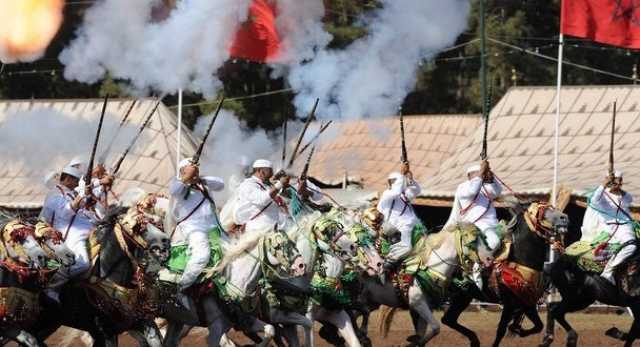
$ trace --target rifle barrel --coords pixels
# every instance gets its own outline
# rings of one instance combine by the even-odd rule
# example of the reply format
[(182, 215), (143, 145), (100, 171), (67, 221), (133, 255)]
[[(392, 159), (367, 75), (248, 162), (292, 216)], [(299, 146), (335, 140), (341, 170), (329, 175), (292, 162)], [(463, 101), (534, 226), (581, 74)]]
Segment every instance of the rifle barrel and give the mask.
[(162, 98), (157, 101), (157, 102), (152, 110), (147, 117), (146, 117), (138, 131), (128, 146), (118, 159), (114, 165), (112, 171), (112, 175), (116, 175), (120, 168), (124, 160), (140, 136), (143, 131), (149, 123), (153, 115), (157, 110), (161, 102)]
[(315, 101), (314, 105), (308, 117), (298, 138), (295, 146), (287, 166), (288, 168), (292, 166), (298, 154), (298, 150), (300, 146), (306, 132), (311, 122), (315, 117), (315, 113), (319, 102), (319, 98), (318, 97)]
[(211, 131), (217, 119), (222, 108), (225, 99), (224, 95), (220, 100), (218, 104), (214, 115), (209, 125), (195, 154), (193, 158), (193, 163), (194, 165), (199, 163), (202, 152), (203, 152), (204, 146)]
[(308, 148), (308, 147), (316, 141), (319, 137), (333, 122), (331, 119), (329, 122), (323, 125), (321, 125), (321, 127), (318, 133), (307, 143), (299, 150), (298, 155), (302, 155)]
[(102, 109), (96, 134), (92, 148), (90, 158), (87, 169), (87, 172), (84, 177), (85, 187), (90, 187), (92, 178), (92, 173), (97, 149), (102, 126), (108, 103), (109, 96), (105, 95)]
[(612, 124), (611, 133), (610, 151), (609, 160), (609, 173), (612, 174), (614, 173), (614, 146), (615, 136), (617, 103), (618, 102), (614, 101), (613, 106)]

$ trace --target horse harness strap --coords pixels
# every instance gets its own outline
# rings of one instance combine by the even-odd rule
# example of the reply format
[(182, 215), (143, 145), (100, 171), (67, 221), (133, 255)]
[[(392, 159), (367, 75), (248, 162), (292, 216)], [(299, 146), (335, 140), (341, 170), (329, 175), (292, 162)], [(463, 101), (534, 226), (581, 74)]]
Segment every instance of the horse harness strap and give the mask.
[(177, 222), (169, 236), (170, 241), (172, 239), (178, 226), (185, 221), (191, 217), (204, 203), (207, 199), (203, 196), (201, 200), (192, 211), (191, 211), (184, 217)]
[[(125, 232), (122, 230), (123, 228), (119, 222), (118, 222), (114, 228), (114, 234), (119, 245), (122, 250), (127, 256), (136, 268), (138, 268), (138, 263), (137, 261), (129, 249), (129, 246), (125, 238)], [(138, 243), (131, 238), (130, 238), (134, 242)]]
[(484, 182), (483, 182), (480, 187), (480, 188), (476, 193), (473, 199), (470, 204), (466, 207), (463, 207), (459, 200), (458, 203), (459, 204), (461, 209), (460, 212), (461, 217), (471, 210), (472, 207), (478, 205), (476, 202), (480, 194), (484, 195), (488, 200), (489, 201), (482, 214), (481, 214), (471, 223), (474, 224), (480, 220), (489, 210), (492, 201), (489, 196), (484, 186)]

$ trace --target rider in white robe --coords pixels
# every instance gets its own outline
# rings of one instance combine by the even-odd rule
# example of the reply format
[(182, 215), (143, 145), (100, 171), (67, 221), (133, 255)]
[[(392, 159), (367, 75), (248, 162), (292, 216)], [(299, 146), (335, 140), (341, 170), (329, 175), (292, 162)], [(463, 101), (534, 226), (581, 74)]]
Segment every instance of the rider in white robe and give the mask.
[(412, 235), (416, 227), (422, 226), (421, 222), (414, 210), (411, 203), (421, 192), (421, 187), (413, 178), (413, 176), (407, 164), (403, 164), (401, 173), (393, 173), (388, 176), (388, 182), (389, 188), (383, 192), (377, 206), (377, 210), (384, 215), (384, 220), (400, 232), (401, 236), (400, 241), (390, 246), (390, 250), (385, 263), (387, 268), (405, 258), (412, 251)]
[(636, 245), (632, 243), (636, 238), (629, 208), (632, 202), (632, 197), (629, 193), (622, 190), (623, 178), (622, 172), (616, 171), (613, 175), (609, 175), (602, 184), (594, 192), (590, 200), (590, 204), (593, 210), (597, 212), (600, 220), (599, 226), (603, 228), (609, 233), (610, 241), (617, 242), (623, 246), (612, 259), (610, 259), (601, 275), (603, 277), (612, 283), (616, 283), (613, 276), (613, 270), (636, 251)]
[[(497, 231), (498, 222), (497, 215), (493, 202), (501, 195), (502, 187), (494, 180), (488, 161), (482, 161), (481, 165), (475, 165), (467, 169), (467, 174), (468, 180), (460, 184), (457, 188), (451, 214), (444, 228), (459, 222), (465, 222), (474, 224), (480, 231), (484, 237), (479, 243), (478, 253), (482, 261), (485, 265), (489, 265), (492, 261), (494, 252), (498, 249), (500, 241)], [(482, 287), (481, 272), (481, 264), (475, 264), (474, 268), (473, 279), (480, 288)]]
[(198, 167), (192, 163), (190, 158), (182, 160), (179, 166), (180, 177), (174, 177), (171, 182), (169, 188), (173, 203), (172, 212), (180, 232), (187, 242), (190, 256), (179, 282), (179, 290), (183, 291), (193, 285), (210, 260), (209, 232), (212, 228), (219, 227), (215, 203), (211, 191), (220, 191), (224, 189), (224, 183), (222, 179), (217, 177), (200, 177)]
[(253, 172), (252, 176), (244, 180), (237, 190), (237, 200), (234, 213), (235, 224), (244, 225), (244, 232), (248, 233), (257, 232), (263, 232), (274, 229), (280, 222), (280, 210), (284, 203), (282, 199), (278, 195), (284, 185), (281, 181), (277, 181), (273, 184), (269, 181), (273, 174), (273, 167), (270, 161), (262, 159), (257, 159), (253, 165)]
[[(67, 166), (62, 171), (59, 177), (59, 182), (46, 197), (39, 218), (43, 221), (49, 223), (53, 228), (62, 233), (65, 244), (75, 253), (75, 263), (63, 274), (57, 275), (50, 283), (50, 288), (58, 288), (64, 284), (69, 277), (78, 277), (84, 275), (90, 266), (90, 261), (87, 246), (87, 240), (98, 219), (93, 209), (85, 197), (83, 192), (79, 194), (76, 189), (82, 173), (75, 167)], [(49, 292), (51, 297), (57, 300), (57, 293)]]

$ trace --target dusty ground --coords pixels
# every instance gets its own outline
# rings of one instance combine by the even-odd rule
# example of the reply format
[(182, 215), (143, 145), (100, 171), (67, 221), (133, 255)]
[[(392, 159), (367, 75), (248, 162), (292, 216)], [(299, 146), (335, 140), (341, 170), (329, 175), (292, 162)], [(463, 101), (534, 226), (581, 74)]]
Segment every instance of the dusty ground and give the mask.
[[(631, 323), (630, 315), (610, 313), (606, 314), (598, 313), (584, 314), (572, 314), (569, 319), (580, 335), (579, 340), (579, 346), (599, 346), (622, 345), (611, 338), (604, 336), (604, 331), (612, 326), (616, 326), (626, 331)], [(385, 338), (377, 334), (377, 315), (374, 316), (371, 322), (369, 335), (373, 342), (374, 346), (402, 346), (407, 336), (413, 334), (411, 321), (407, 313), (403, 312), (397, 315), (391, 328), (389, 336)], [(499, 313), (484, 311), (478, 312), (467, 312), (463, 314), (461, 322), (476, 332), (479, 336), (483, 346), (491, 345), (499, 317)], [(440, 335), (433, 340), (430, 346), (450, 347), (467, 345), (466, 340), (461, 336), (447, 327), (443, 327)], [(67, 329), (59, 331), (47, 341), (49, 346), (82, 346), (83, 344), (76, 334)], [(504, 340), (502, 346), (537, 346), (541, 339), (542, 335), (536, 335), (525, 339), (509, 337)], [(183, 341), (182, 346), (205, 346), (206, 331), (199, 330), (191, 333), (189, 337)], [(558, 326), (555, 345), (564, 345), (565, 333)], [(122, 345), (133, 346), (133, 342), (128, 336), (121, 336)], [(316, 338), (316, 346), (329, 346), (323, 341)], [(440, 318), (442, 313), (437, 311), (436, 316)]]

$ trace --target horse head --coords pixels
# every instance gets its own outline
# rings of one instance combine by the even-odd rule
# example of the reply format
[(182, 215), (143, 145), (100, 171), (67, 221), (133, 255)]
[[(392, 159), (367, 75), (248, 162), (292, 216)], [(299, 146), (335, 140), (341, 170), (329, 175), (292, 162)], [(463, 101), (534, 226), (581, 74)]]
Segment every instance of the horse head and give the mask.
[(547, 203), (541, 202), (532, 202), (523, 213), (526, 221), (530, 229), (549, 244), (558, 244), (562, 245), (563, 241), (568, 229), (569, 220), (567, 214), (566, 214)]
[(283, 231), (275, 231), (266, 235), (263, 240), (263, 244), (264, 258), (271, 269), (279, 274), (286, 276), (291, 276), (295, 277), (305, 275), (307, 269), (302, 257), (298, 251), (294, 242)]
[(380, 255), (375, 246), (375, 239), (364, 225), (359, 223), (355, 223), (349, 228), (347, 232), (349, 236), (355, 243), (357, 247), (357, 254), (355, 263), (356, 267), (366, 272), (370, 277), (379, 276), (384, 273), (383, 264), (384, 260)]
[(24, 223), (19, 220), (13, 220), (4, 225), (0, 236), (1, 242), (0, 257), (7, 258), (22, 263), (34, 268), (39, 269), (46, 268), (49, 257), (46, 251), (41, 248), (39, 243), (36, 241), (33, 228)]
[(347, 233), (345, 232), (343, 224), (329, 217), (320, 217), (312, 226), (311, 231), (316, 240), (318, 246), (321, 251), (332, 254), (344, 262), (351, 261), (357, 254), (357, 247), (355, 241), (351, 239)]
[(49, 257), (58, 261), (62, 266), (67, 267), (73, 266), (76, 262), (74, 253), (64, 242), (62, 233), (54, 229), (49, 224), (42, 222), (38, 222), (35, 227), (34, 232), (35, 239), (46, 252), (47, 252)]

